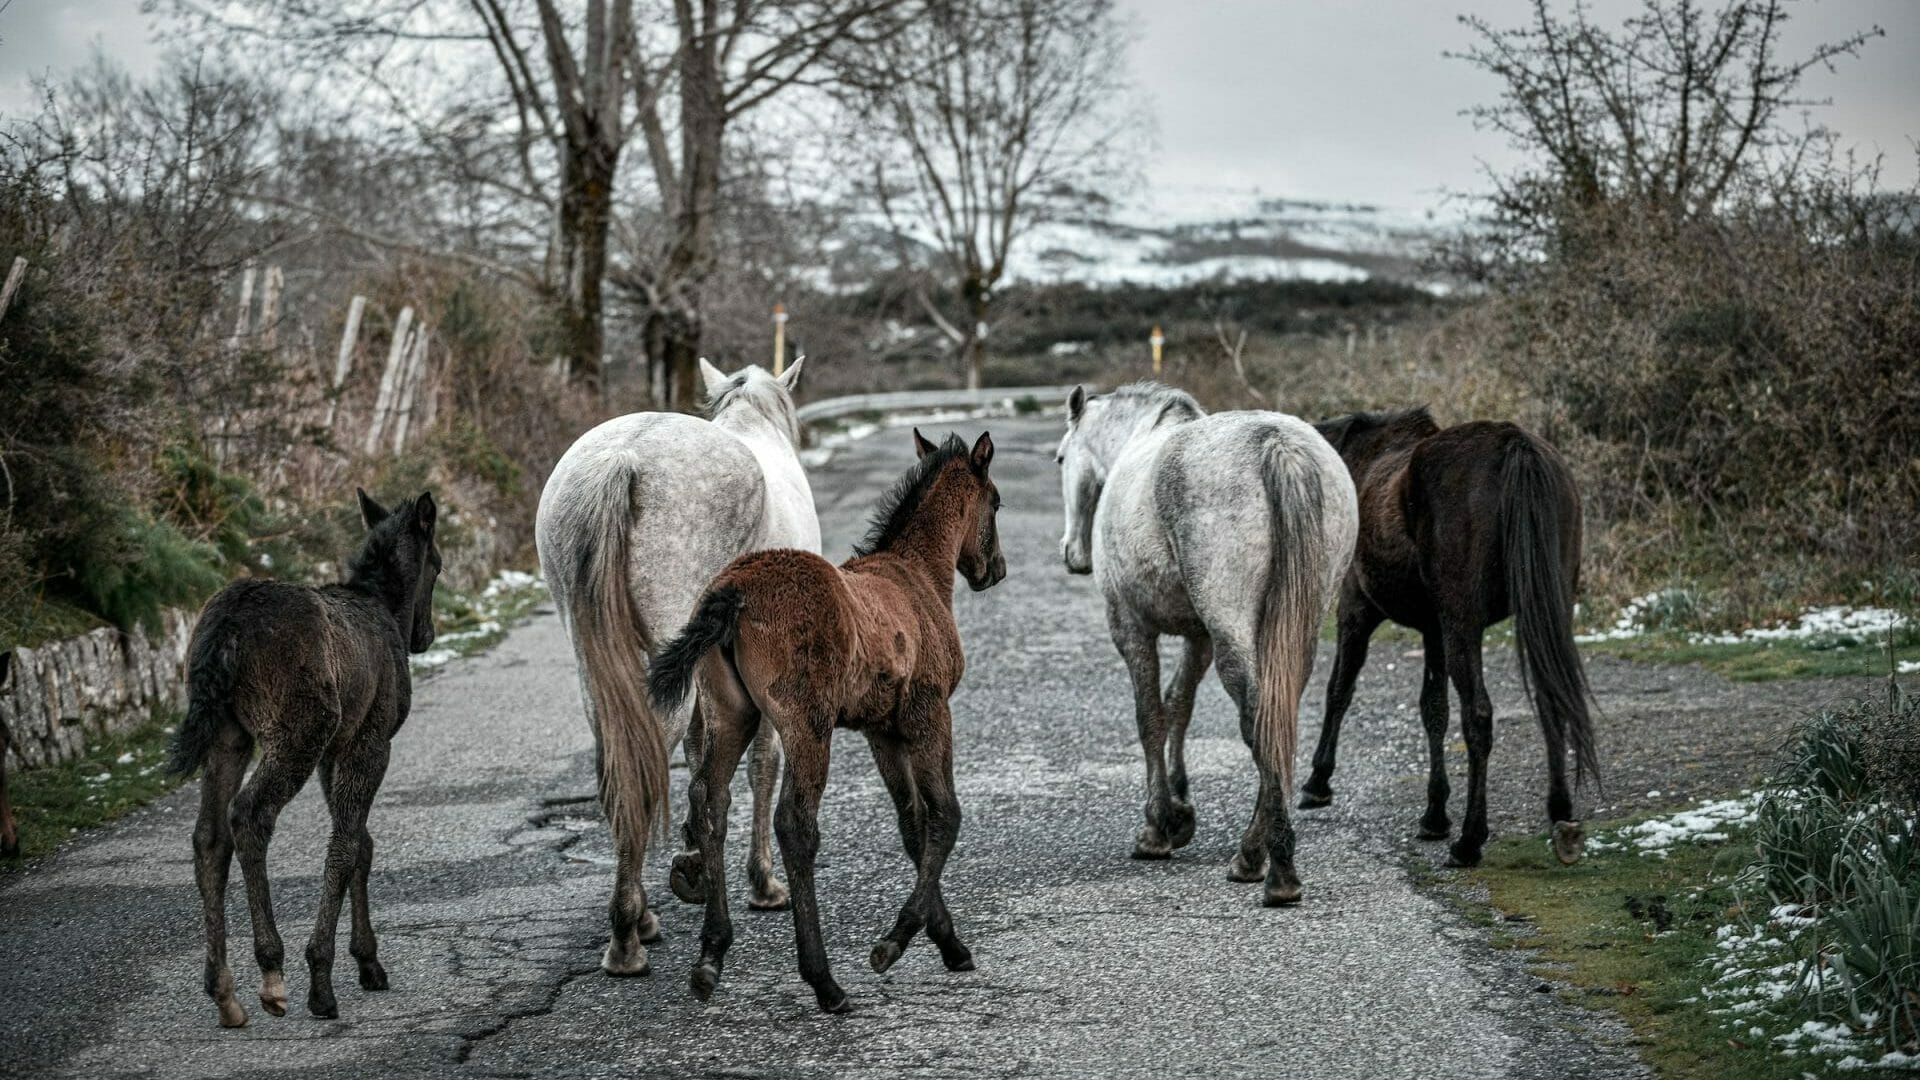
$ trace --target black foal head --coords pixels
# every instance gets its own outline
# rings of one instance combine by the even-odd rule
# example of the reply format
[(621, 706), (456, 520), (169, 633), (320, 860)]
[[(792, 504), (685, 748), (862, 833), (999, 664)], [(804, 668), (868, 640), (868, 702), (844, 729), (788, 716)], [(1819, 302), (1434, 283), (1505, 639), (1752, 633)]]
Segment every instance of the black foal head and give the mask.
[(350, 565), (349, 583), (366, 589), (383, 598), (407, 634), (409, 651), (423, 653), (435, 640), (432, 610), (433, 590), (443, 563), (434, 540), (438, 509), (428, 492), (388, 510), (357, 488), (362, 515), (368, 527), (366, 543)]
[(1397, 411), (1359, 412), (1316, 423), (1315, 427), (1351, 467), (1371, 460), (1381, 454), (1419, 441), (1437, 432), (1439, 427), (1424, 405)]

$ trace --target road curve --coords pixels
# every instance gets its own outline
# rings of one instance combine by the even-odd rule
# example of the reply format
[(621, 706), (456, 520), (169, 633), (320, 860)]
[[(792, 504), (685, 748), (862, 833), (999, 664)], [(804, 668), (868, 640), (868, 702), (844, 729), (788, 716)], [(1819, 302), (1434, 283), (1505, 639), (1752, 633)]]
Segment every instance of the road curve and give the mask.
[[(658, 853), (649, 874), (664, 933), (649, 978), (613, 980), (598, 973), (611, 852), (591, 796), (592, 743), (579, 712), (571, 653), (554, 615), (545, 611), (496, 648), (421, 683), (370, 824), (376, 845), (371, 891), (391, 992), (364, 994), (342, 968), (339, 1021), (306, 1017), (303, 948), (316, 899), (325, 825), (315, 784), (285, 812), (270, 858), (295, 1010), (281, 1019), (260, 1010), (238, 872), (230, 889), (231, 957), (252, 1024), (223, 1032), (200, 988), (202, 942), (188, 851), (195, 785), (0, 883), (0, 1075), (157, 1076), (315, 1075), (919, 1077), (1256, 1075), (1330, 1077), (1643, 1076), (1615, 1030), (1559, 1003), (1442, 904), (1414, 889), (1409, 866), (1439, 863), (1440, 847), (1412, 841), (1425, 760), (1413, 714), (1418, 664), (1378, 646), (1349, 723), (1334, 807), (1302, 817), (1299, 865), (1307, 896), (1298, 909), (1260, 909), (1258, 887), (1229, 884), (1224, 872), (1251, 807), (1255, 776), (1227, 700), (1211, 677), (1203, 687), (1188, 747), (1200, 828), (1193, 843), (1166, 863), (1129, 860), (1144, 793), (1126, 675), (1108, 640), (1095, 586), (1058, 568), (1057, 420), (992, 420), (1009, 579), (994, 591), (956, 596), (969, 673), (953, 704), (964, 828), (945, 878), (950, 906), (979, 963), (976, 973), (949, 975), (923, 940), (885, 977), (871, 974), (864, 957), (911, 887), (887, 798), (857, 735), (841, 737), (823, 810), (819, 888), (830, 955), (855, 1011), (823, 1018), (795, 972), (789, 916), (736, 910), (736, 944), (713, 1002), (701, 1006), (686, 990), (699, 913), (671, 899)], [(912, 460), (906, 432), (886, 431), (846, 448), (813, 477), (828, 553), (844, 555), (878, 492)], [(1539, 785), (1537, 739), (1503, 715), (1495, 785), (1498, 829), (1530, 828)], [(1305, 712), (1317, 717), (1328, 659), (1323, 655)], [(730, 885), (742, 890), (740, 822), (736, 824)]]

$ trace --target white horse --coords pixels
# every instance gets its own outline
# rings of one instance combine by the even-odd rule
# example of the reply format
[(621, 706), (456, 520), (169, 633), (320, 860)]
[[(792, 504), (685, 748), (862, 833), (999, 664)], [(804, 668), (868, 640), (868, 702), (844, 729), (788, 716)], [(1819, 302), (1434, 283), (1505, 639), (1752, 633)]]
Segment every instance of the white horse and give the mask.
[[(661, 715), (654, 712), (645, 690), (652, 651), (689, 618), (705, 586), (737, 555), (767, 548), (821, 549), (819, 526), (809, 485), (797, 454), (799, 427), (792, 397), (803, 364), (798, 360), (777, 379), (755, 365), (725, 376), (703, 358), (699, 363), (709, 402), (709, 420), (673, 413), (635, 413), (607, 421), (580, 437), (559, 460), (542, 493), (535, 527), (545, 577), (574, 645), (587, 716), (596, 738), (599, 789), (614, 839), (617, 863), (610, 913), (611, 933), (601, 966), (610, 975), (642, 975), (648, 970), (645, 943), (658, 939), (658, 919), (648, 908), (642, 877), (647, 842), (666, 825), (670, 749), (685, 737), (690, 763), (697, 765), (701, 742), (697, 703)], [(750, 769), (754, 820), (749, 867), (751, 907), (774, 910), (787, 904), (787, 887), (773, 873), (770, 812), (780, 753), (769, 730), (754, 742)], [(698, 858), (675, 859), (674, 892), (692, 903), (703, 899)], [(702, 808), (689, 806), (688, 823), (705, 821)], [(690, 850), (704, 832), (684, 831)]]
[[(1238, 707), (1243, 737), (1253, 753), (1262, 780), (1253, 815), (1227, 876), (1244, 883), (1265, 880), (1265, 905), (1298, 903), (1302, 890), (1293, 865), (1295, 838), (1289, 818), (1299, 702), (1313, 664), (1318, 632), (1352, 557), (1359, 525), (1355, 488), (1339, 455), (1313, 427), (1290, 415), (1261, 411), (1207, 415), (1187, 393), (1154, 383), (1140, 383), (1092, 400), (1077, 386), (1068, 400), (1068, 427), (1058, 451), (1066, 513), (1062, 555), (1069, 573), (1094, 573), (1105, 599), (1111, 635), (1133, 678), (1138, 729), (1147, 764), (1148, 801), (1133, 857), (1162, 860), (1190, 841), (1195, 829), (1183, 752), (1197, 684), (1216, 657), (1222, 683)], [(1163, 697), (1159, 681), (1159, 637), (1165, 633), (1185, 638), (1185, 657)]]

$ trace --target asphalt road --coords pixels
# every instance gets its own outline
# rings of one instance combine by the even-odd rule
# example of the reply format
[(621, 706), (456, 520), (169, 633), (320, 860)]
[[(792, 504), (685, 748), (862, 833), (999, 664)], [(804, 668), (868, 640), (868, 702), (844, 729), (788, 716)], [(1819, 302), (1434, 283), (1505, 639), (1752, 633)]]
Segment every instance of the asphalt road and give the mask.
[[(556, 618), (545, 611), (492, 650), (422, 682), (374, 813), (373, 911), (391, 991), (362, 993), (342, 948), (339, 1021), (305, 1016), (303, 947), (316, 900), (326, 820), (313, 784), (284, 813), (270, 859), (294, 1009), (282, 1019), (260, 1010), (238, 872), (230, 889), (231, 958), (251, 1025), (224, 1032), (200, 987), (202, 942), (188, 846), (197, 793), (192, 785), (0, 884), (0, 1075), (273, 1075), (1168, 1076), (1445, 1077), (1642, 1075), (1614, 1027), (1568, 1008), (1413, 881), (1409, 864), (1439, 864), (1444, 846), (1413, 841), (1425, 767), (1414, 711), (1419, 666), (1398, 644), (1376, 647), (1348, 726), (1334, 807), (1303, 816), (1298, 864), (1307, 894), (1297, 909), (1261, 909), (1258, 885), (1232, 885), (1224, 874), (1253, 801), (1255, 775), (1226, 698), (1210, 676), (1196, 711), (1189, 751), (1199, 832), (1170, 862), (1129, 860), (1145, 794), (1125, 672), (1107, 637), (1095, 585), (1058, 567), (1059, 496), (1052, 456), (1057, 421), (992, 421), (1009, 580), (992, 591), (955, 597), (970, 672), (953, 703), (964, 827), (945, 879), (950, 906), (979, 970), (949, 975), (923, 938), (887, 976), (873, 976), (864, 959), (911, 886), (889, 802), (858, 737), (841, 738), (823, 810), (819, 889), (831, 959), (855, 1009), (846, 1017), (822, 1017), (796, 972), (789, 915), (736, 910), (736, 944), (714, 1000), (702, 1006), (686, 990), (699, 913), (671, 899), (660, 852), (649, 874), (663, 927), (650, 978), (612, 980), (599, 973), (611, 852), (591, 796), (591, 740), (579, 711), (571, 654)], [(851, 445), (813, 477), (829, 555), (845, 555), (877, 493), (912, 459), (904, 428)], [(1496, 830), (1532, 829), (1544, 786), (1538, 748), (1503, 656), (1497, 656)], [(744, 791), (736, 796), (731, 886), (744, 891)], [(1328, 659), (1324, 654), (1306, 706), (1317, 717)]]

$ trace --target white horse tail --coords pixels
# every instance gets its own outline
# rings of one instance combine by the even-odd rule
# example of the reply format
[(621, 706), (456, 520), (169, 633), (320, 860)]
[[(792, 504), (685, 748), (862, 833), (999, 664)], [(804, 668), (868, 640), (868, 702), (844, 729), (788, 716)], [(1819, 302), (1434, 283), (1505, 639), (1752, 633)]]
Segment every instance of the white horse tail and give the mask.
[(1324, 490), (1316, 463), (1289, 437), (1275, 433), (1264, 448), (1263, 477), (1268, 503), (1272, 557), (1257, 616), (1257, 697), (1255, 748), (1266, 774), (1281, 776), (1284, 790), (1274, 797), (1289, 800), (1293, 786), (1293, 764), (1298, 736), (1298, 706), (1312, 670), (1327, 587)]
[(632, 602), (628, 579), (629, 538), (633, 519), (633, 472), (625, 463), (606, 471), (575, 508), (578, 518), (564, 531), (574, 542), (563, 558), (564, 594), (597, 727), (598, 779), (602, 804), (617, 840), (638, 842), (665, 828), (669, 796), (669, 751), (661, 724), (648, 699), (646, 681), (652, 645), (647, 629)]

